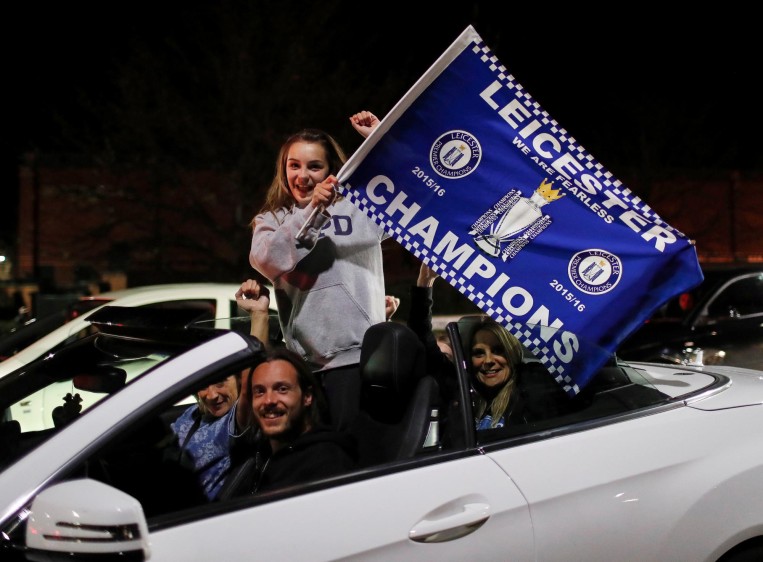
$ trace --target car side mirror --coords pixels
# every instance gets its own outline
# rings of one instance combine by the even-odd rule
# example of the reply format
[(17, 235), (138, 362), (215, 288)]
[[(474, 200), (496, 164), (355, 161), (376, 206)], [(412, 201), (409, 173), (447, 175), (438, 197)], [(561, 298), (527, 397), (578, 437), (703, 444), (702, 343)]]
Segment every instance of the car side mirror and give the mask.
[(56, 484), (43, 491), (33, 500), (26, 530), (26, 559), (31, 561), (122, 560), (128, 559), (144, 561), (150, 558), (147, 522), (140, 503), (134, 498), (112, 487), (92, 479), (79, 479)]

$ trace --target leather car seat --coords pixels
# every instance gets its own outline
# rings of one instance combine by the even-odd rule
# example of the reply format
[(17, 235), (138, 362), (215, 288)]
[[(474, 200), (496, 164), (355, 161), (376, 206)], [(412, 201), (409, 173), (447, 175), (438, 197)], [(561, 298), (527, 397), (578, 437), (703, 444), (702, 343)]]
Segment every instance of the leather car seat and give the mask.
[(423, 345), (413, 331), (405, 325), (395, 322), (384, 322), (372, 326), (367, 330), (362, 343), (360, 362), (361, 392), (359, 413), (349, 430), (357, 438), (360, 466), (366, 466), (410, 458), (426, 450), (425, 441), (430, 448), (437, 445), (427, 443), (433, 411), (439, 407), (439, 387), (433, 376), (426, 375), (425, 354)]

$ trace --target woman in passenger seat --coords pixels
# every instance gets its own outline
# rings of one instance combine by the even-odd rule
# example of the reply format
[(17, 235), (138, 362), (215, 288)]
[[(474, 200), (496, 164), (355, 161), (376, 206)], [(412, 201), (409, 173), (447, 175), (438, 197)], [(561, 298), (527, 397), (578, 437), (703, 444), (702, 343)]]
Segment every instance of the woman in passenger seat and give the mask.
[[(526, 380), (522, 363), (522, 346), (517, 339), (499, 324), (486, 315), (462, 324), (464, 341), (469, 343), (463, 347), (468, 355), (472, 386), (474, 422), (477, 429), (489, 429), (517, 423), (524, 423), (552, 415), (554, 411), (546, 411), (549, 404), (564, 393), (548, 375), (542, 380)], [(455, 366), (439, 346), (432, 329), (432, 288), (439, 275), (423, 262), (415, 286), (411, 288), (411, 301), (408, 325), (419, 337), (427, 350), (427, 371), (436, 377), (446, 393), (445, 401), (457, 396), (454, 388), (456, 384)], [(541, 391), (536, 395), (543, 400), (534, 400), (535, 391), (527, 392), (530, 386)], [(545, 399), (550, 395), (552, 400)]]
[(474, 392), (473, 412), (475, 417), (476, 429), (489, 429), (503, 426), (514, 421), (527, 422), (518, 383), (522, 354), (522, 346), (516, 338), (490, 318), (483, 315), (467, 340), (471, 343), (466, 350), (470, 358), (472, 381)]

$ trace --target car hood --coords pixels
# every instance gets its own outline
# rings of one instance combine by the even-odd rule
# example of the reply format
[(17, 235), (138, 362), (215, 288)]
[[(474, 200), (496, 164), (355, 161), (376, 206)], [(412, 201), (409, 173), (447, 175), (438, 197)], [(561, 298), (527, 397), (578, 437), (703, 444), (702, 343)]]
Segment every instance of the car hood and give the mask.
[(746, 406), (763, 406), (763, 372), (750, 369), (731, 367), (713, 366), (711, 365), (697, 369), (706, 373), (722, 375), (728, 377), (730, 382), (721, 392), (713, 393), (694, 401), (690, 401), (687, 405), (693, 408), (709, 411)]

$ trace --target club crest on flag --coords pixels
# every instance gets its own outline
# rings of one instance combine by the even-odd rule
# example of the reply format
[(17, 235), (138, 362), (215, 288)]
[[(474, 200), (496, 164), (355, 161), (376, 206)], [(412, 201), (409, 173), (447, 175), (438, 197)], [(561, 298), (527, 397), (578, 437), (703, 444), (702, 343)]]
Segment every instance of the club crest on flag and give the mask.
[(602, 249), (590, 249), (575, 254), (569, 264), (569, 279), (577, 288), (587, 294), (592, 295), (607, 293), (616, 287), (622, 272), (621, 260), (615, 255)]
[(439, 137), (433, 144), (430, 153), (430, 160), (434, 171), (442, 177), (454, 179), (465, 177), (474, 171), (480, 162), (481, 154), (481, 147), (478, 140), (467, 131), (451, 131)]

